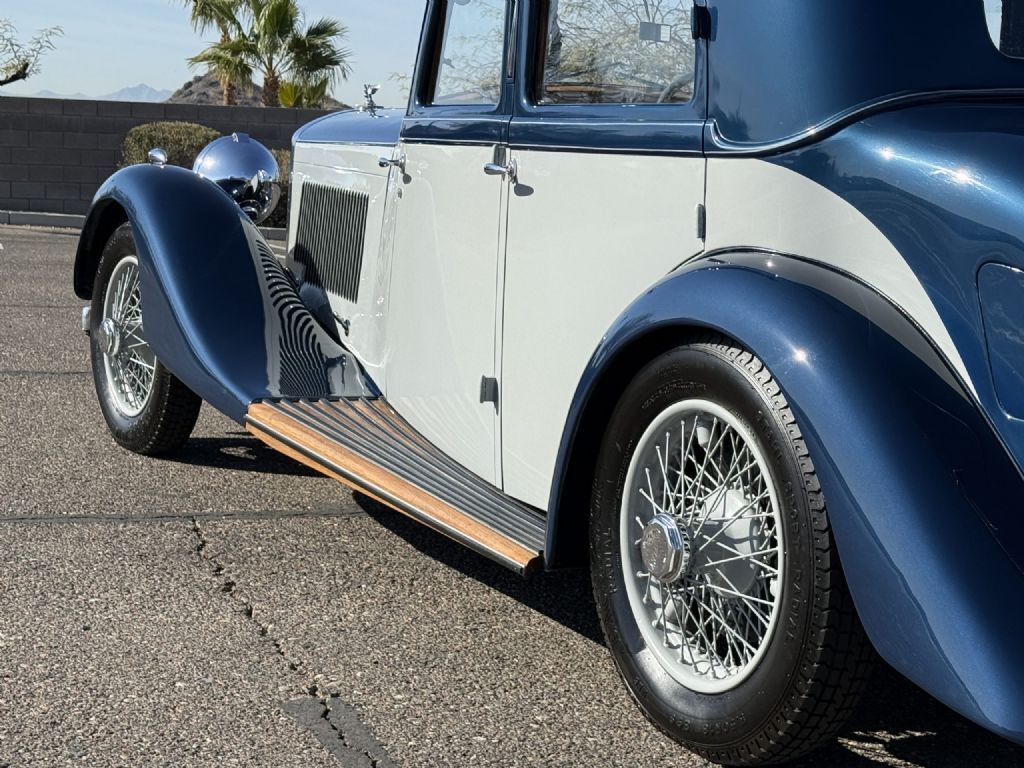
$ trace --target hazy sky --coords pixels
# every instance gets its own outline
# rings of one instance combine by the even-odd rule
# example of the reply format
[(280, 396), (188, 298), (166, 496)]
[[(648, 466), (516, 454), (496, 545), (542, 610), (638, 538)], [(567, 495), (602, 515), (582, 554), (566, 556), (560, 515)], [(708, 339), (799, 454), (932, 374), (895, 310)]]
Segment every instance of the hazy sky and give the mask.
[[(0, 14), (16, 24), (24, 40), (39, 28), (55, 25), (63, 26), (65, 35), (57, 40), (57, 49), (44, 59), (42, 72), (28, 81), (5, 87), (2, 92), (9, 95), (31, 94), (42, 90), (98, 96), (143, 82), (157, 89), (177, 89), (194, 74), (186, 64), (187, 57), (200, 51), (205, 41), (191, 30), (186, 9), (176, 0), (0, 0)], [(373, 82), (383, 85), (378, 101), (386, 105), (404, 105), (406, 99), (399, 87), (388, 79), (392, 73), (408, 73), (414, 58), (425, 0), (299, 0), (310, 18), (333, 16), (346, 23), (351, 31), (346, 45), (353, 51), (353, 76), (335, 89), (335, 96), (351, 104), (361, 103), (362, 83)], [(991, 28), (997, 36), (1001, 0), (984, 0)]]
[[(68, 94), (101, 95), (143, 82), (157, 89), (176, 89), (193, 76), (185, 60), (204, 48), (204, 40), (193, 31), (182, 3), (171, 0), (0, 0), (0, 15), (14, 22), (23, 41), (39, 28), (60, 25), (65, 35), (57, 40), (57, 49), (42, 60), (42, 73), (28, 80), (2, 89), (6, 95), (23, 95), (45, 90)], [(353, 105), (362, 102), (362, 83), (374, 82), (382, 85), (379, 103), (389, 105), (406, 103), (397, 85), (387, 80), (392, 73), (410, 71), (415, 55), (425, 0), (299, 0), (310, 19), (333, 15), (350, 27), (347, 45), (353, 52), (353, 76), (335, 89), (335, 96)], [(216, 36), (208, 31), (206, 38), (211, 41)]]

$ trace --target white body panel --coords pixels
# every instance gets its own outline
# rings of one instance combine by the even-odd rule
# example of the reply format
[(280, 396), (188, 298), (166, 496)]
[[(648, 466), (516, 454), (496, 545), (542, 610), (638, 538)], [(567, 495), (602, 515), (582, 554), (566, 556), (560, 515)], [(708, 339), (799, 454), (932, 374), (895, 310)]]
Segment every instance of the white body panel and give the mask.
[[(357, 304), (333, 293), (328, 294), (332, 312), (350, 323), (347, 336), (341, 329), (339, 334), (344, 343), (361, 362), (378, 385), (383, 387), (386, 380), (385, 360), (387, 348), (386, 324), (389, 283), (391, 275), (391, 244), (384, 238), (390, 230), (384, 218), (389, 196), (395, 192), (388, 184), (389, 172), (380, 168), (378, 161), (382, 155), (390, 157), (392, 149), (375, 146), (307, 144), (296, 144), (292, 192), (301, 195), (301, 185), (307, 181), (357, 191), (370, 196)], [(295, 246), (300, 205), (292, 205), (290, 210), (288, 253), (292, 254)], [(288, 266), (301, 277), (302, 267), (289, 258)]]
[(708, 220), (707, 225), (707, 250), (741, 246), (762, 247), (832, 265), (857, 277), (899, 306), (917, 322), (944, 354), (973, 391), (973, 383), (945, 325), (917, 276), (893, 245), (871, 221), (838, 195), (791, 170), (757, 159), (726, 158), (709, 160), (707, 179)]
[(512, 496), (540, 508), (547, 508), (558, 450), (571, 402), (586, 366), (608, 328), (632, 301), (676, 266), (703, 249), (697, 231), (696, 206), (704, 200), (705, 161), (700, 158), (631, 156), (586, 153), (514, 151), (519, 167), (519, 184), (509, 199), (503, 334), (501, 413), (504, 490)]
[(390, 348), (385, 392), (390, 404), (433, 443), (471, 471), (493, 484), (500, 484), (496, 458), (496, 411), (493, 403), (480, 403), (481, 376), (495, 377), (499, 265), (502, 242), (503, 197), (507, 186), (500, 177), (484, 175), (483, 166), (494, 159), (494, 147), (480, 146), (410, 144), (403, 147), (406, 158), (405, 178), (397, 195), (395, 242), (388, 331)]

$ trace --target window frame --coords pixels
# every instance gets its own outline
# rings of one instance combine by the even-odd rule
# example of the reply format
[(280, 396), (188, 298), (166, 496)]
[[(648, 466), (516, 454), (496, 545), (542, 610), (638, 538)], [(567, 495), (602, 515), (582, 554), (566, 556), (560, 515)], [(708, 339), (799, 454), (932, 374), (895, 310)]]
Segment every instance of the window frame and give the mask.
[(433, 63), (430, 82), (428, 89), (429, 95), (428, 104), (434, 107), (449, 107), (454, 106), (480, 108), (497, 106), (501, 104), (502, 98), (502, 92), (507, 73), (510, 47), (509, 42), (510, 20), (511, 12), (510, 3), (505, 0), (500, 0), (505, 7), (502, 51), (496, 68), (498, 97), (494, 102), (467, 102), (445, 103), (439, 104), (434, 101), (441, 72), (441, 66), (447, 29), (445, 24), (451, 19), (449, 11), (453, 11), (457, 3), (447, 0), (441, 4), (437, 36), (434, 45)]
[(1000, 26), (995, 32), (993, 36), (993, 30), (989, 27), (988, 20), (988, 10), (986, 0), (980, 0), (982, 7), (982, 11), (985, 17), (985, 24), (988, 38), (999, 55), (1012, 61), (1020, 61), (1024, 60), (1024, 51), (1019, 55), (1010, 54), (1002, 49), (1002, 25), (1004, 9), (1001, 4), (1003, 0), (999, 0), (1000, 4), (999, 16)]
[[(540, 104), (536, 102), (538, 70), (542, 71), (546, 0), (521, 0), (518, 49), (521, 53), (517, 59), (512, 120), (509, 129), (509, 145), (515, 149), (538, 149), (612, 152), (642, 154), (702, 155), (708, 106), (708, 42), (702, 38), (695, 41), (694, 80), (693, 96), (689, 102), (658, 104)], [(707, 7), (707, 0), (693, 0), (696, 6)]]
[(694, 78), (692, 96), (685, 102), (668, 102), (660, 104), (648, 102), (631, 102), (565, 103), (542, 103), (540, 99), (543, 87), (547, 54), (548, 33), (550, 29), (549, 13), (552, 0), (535, 0), (537, 7), (535, 23), (533, 30), (534, 37), (533, 56), (533, 80), (529, 85), (528, 94), (531, 98), (531, 103), (539, 107), (611, 106), (612, 107), (662, 107), (669, 106), (680, 107), (691, 103), (696, 95), (697, 87), (696, 80), (698, 75), (696, 59), (700, 41), (694, 39)]
[[(517, 115), (562, 118), (598, 118), (628, 121), (679, 121), (704, 120), (706, 113), (706, 49), (703, 40), (695, 40), (693, 95), (689, 101), (659, 104), (645, 103), (617, 103), (543, 104), (538, 101), (542, 81), (545, 56), (548, 0), (529, 0), (529, 10), (520, 29), (520, 44), (529, 54), (520, 58), (517, 92)], [(699, 0), (694, 4), (704, 6), (704, 0)]]
[(501, 116), (507, 118), (511, 110), (511, 81), (508, 75), (514, 45), (510, 45), (517, 16), (516, 7), (523, 0), (506, 0), (505, 30), (500, 72), (501, 80), (501, 93), (497, 104), (477, 103), (453, 104), (434, 104), (432, 100), (437, 81), (444, 42), (446, 11), (454, 0), (428, 0), (424, 25), (420, 43), (407, 117), (426, 117), (443, 118)]

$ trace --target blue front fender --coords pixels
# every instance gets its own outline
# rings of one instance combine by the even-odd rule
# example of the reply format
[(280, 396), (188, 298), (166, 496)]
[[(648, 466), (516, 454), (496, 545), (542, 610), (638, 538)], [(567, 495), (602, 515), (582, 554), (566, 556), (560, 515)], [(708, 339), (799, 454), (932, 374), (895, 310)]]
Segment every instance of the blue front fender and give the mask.
[(160, 361), (203, 399), (240, 423), (250, 402), (273, 397), (322, 397), (370, 394), (372, 385), (366, 382), (355, 360), (319, 325), (300, 300), (294, 284), (252, 222), (221, 188), (185, 169), (169, 166), (136, 165), (123, 169), (110, 178), (97, 193), (80, 242), (75, 271), (75, 289), (80, 296), (90, 297), (93, 274), (110, 227), (128, 219), (132, 226), (140, 263), (142, 307), (147, 339)]
[[(602, 381), (645, 337), (682, 340), (699, 328), (721, 332), (751, 350), (767, 365), (793, 407), (823, 487), (843, 566), (863, 624), (878, 652), (900, 672), (969, 718), (1013, 740), (1024, 742), (1024, 667), (1020, 655), (1024, 616), (1019, 607), (1024, 594), (1024, 511), (1016, 501), (1024, 497), (1024, 483), (1017, 465), (968, 390), (920, 330), (895, 307), (853, 279), (807, 262), (776, 255), (744, 253), (703, 260), (666, 278), (634, 303), (606, 335), (579, 388), (563, 438), (556, 478), (567, 477), (583, 422), (609, 405), (594, 403)], [(548, 554), (554, 560), (579, 522), (566, 520), (569, 493), (556, 483), (552, 493)]]

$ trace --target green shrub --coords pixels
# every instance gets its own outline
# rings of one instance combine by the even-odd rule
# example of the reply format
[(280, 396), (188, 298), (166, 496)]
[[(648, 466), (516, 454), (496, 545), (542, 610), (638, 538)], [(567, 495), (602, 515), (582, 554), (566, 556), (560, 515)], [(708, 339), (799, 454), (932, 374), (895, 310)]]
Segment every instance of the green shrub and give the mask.
[[(167, 151), (169, 164), (191, 168), (199, 152), (210, 142), (220, 137), (218, 132), (201, 125), (182, 122), (156, 122), (135, 127), (128, 132), (123, 143), (123, 166), (147, 162), (147, 155), (150, 149), (158, 147)], [(280, 167), (282, 195), (278, 208), (262, 226), (287, 228), (288, 221), (291, 150), (271, 150)]]
[(154, 148), (161, 148), (167, 152), (169, 164), (191, 168), (197, 155), (210, 142), (220, 137), (220, 133), (214, 130), (198, 124), (182, 122), (155, 122), (134, 127), (127, 134), (124, 140), (122, 150), (124, 166), (147, 162), (147, 153)]

